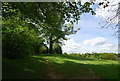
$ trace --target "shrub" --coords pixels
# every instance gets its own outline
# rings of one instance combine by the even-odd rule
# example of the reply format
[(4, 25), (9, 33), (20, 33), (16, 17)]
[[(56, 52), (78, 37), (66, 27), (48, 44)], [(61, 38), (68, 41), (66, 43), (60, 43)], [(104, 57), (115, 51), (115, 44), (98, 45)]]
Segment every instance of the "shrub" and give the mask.
[(101, 59), (101, 53), (94, 53), (90, 55), (93, 57), (94, 58)]
[(86, 57), (86, 55), (84, 54), (80, 55), (83, 57)]
[(47, 54), (48, 49), (46, 45), (45, 44), (43, 45), (39, 48), (40, 53), (45, 54)]
[(66, 51), (64, 54), (65, 55), (67, 55)]
[(37, 48), (39, 43), (43, 43), (44, 42), (43, 38), (39, 36), (40, 35), (38, 30), (37, 32), (36, 26), (32, 24), (29, 23), (29, 24), (23, 20), (25, 18), (21, 18), (23, 17), (18, 13), (19, 14), (15, 14), (18, 16), (11, 16), (7, 18), (2, 18), (3, 22), (2, 25), (3, 25), (2, 30), (2, 54), (3, 58), (15, 59), (24, 57), (24, 56), (33, 54), (35, 49)]
[(101, 54), (101, 58), (103, 59), (110, 60), (117, 60), (117, 56), (115, 54), (109, 53), (103, 53), (105, 54)]
[(56, 43), (54, 43), (53, 46), (53, 53), (56, 54), (62, 54), (62, 49), (61, 45), (60, 45)]
[(80, 55), (76, 53), (72, 53), (70, 55), (74, 56), (78, 56)]

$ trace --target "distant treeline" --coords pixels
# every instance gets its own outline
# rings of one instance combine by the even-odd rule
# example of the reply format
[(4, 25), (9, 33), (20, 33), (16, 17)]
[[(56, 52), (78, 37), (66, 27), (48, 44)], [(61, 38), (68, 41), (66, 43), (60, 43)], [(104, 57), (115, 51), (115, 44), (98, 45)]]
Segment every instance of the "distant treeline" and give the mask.
[[(70, 53), (69, 55), (79, 56), (83, 57), (92, 58), (99, 59), (112, 60), (118, 60), (118, 59), (120, 56), (119, 54), (115, 53), (87, 53), (83, 54), (77, 53)], [(66, 54), (68, 53), (63, 53)]]

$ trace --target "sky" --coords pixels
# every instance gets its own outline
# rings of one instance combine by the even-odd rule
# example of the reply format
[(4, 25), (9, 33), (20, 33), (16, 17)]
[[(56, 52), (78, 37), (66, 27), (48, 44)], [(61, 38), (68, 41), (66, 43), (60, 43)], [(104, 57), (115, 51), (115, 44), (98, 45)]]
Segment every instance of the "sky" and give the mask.
[[(118, 37), (117, 39), (115, 35), (114, 35), (116, 31), (117, 30), (113, 30), (110, 26), (109, 28), (105, 28), (101, 29), (101, 25), (100, 27), (99, 23), (101, 20), (105, 20), (106, 16), (108, 17), (112, 17), (111, 16), (116, 14), (116, 12), (107, 12), (107, 11), (112, 8), (108, 8), (103, 10), (99, 9), (102, 7), (97, 8), (99, 7), (95, 8), (93, 7), (96, 11), (96, 15), (91, 15), (90, 13), (86, 13), (82, 15), (81, 16), (81, 20), (79, 20), (78, 24), (76, 24), (74, 25), (75, 29), (80, 28), (82, 28), (75, 34), (74, 34), (67, 36), (69, 39), (70, 37), (70, 39), (66, 41), (65, 39), (64, 44), (62, 47), (63, 53), (65, 53), (65, 52), (69, 54), (70, 53), (90, 53), (95, 52), (102, 53), (100, 52), (116, 53), (118, 52)], [(116, 5), (113, 9), (117, 9)], [(115, 0), (116, 2), (120, 0)], [(114, 22), (112, 23), (116, 23), (118, 22)], [(98, 1), (96, 3), (100, 1), (96, 0)], [(111, 1), (110, 5), (112, 3)], [(113, 21), (115, 21), (114, 19)]]

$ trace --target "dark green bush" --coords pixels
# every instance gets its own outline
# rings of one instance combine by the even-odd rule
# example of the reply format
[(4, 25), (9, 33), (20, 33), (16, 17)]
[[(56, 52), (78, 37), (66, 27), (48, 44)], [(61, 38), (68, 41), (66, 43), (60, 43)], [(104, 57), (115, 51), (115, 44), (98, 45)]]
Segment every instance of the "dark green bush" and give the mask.
[(101, 59), (110, 60), (117, 60), (117, 56), (115, 54), (109, 53), (103, 53), (105, 54), (101, 54)]
[(19, 18), (21, 17), (20, 14), (16, 14), (16, 16), (12, 16), (9, 18), (2, 18), (3, 21), (2, 26), (3, 24), (2, 29), (2, 54), (3, 58), (8, 58), (12, 59), (21, 58), (27, 55), (34, 54), (35, 49), (37, 49), (38, 45), (41, 45), (39, 44), (44, 42), (43, 39), (44, 38), (39, 37), (39, 31), (36, 30), (36, 26), (32, 25), (33, 24), (28, 23), (21, 19)]
[(84, 54), (80, 55), (83, 57), (86, 57), (86, 55)]
[(91, 57), (99, 59), (101, 59), (101, 53), (95, 53), (91, 54)]
[(90, 53), (92, 54), (88, 53), (86, 53), (79, 56), (85, 57), (89, 57), (95, 59), (99, 59), (112, 60), (117, 60), (118, 59), (118, 55), (114, 53)]
[(61, 45), (60, 45), (56, 43), (54, 43), (53, 46), (53, 53), (56, 54), (62, 54), (62, 50)]
[(65, 55), (67, 55), (66, 51), (64, 54)]
[(48, 47), (44, 44), (39, 48), (39, 52), (42, 54), (47, 54), (48, 50)]
[(78, 56), (80, 55), (76, 53), (72, 53), (70, 55), (74, 56)]

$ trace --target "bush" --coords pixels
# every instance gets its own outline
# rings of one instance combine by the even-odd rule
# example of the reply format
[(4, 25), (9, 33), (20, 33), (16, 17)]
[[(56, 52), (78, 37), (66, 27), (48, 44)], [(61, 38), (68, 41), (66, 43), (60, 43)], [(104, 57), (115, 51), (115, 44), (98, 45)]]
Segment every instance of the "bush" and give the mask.
[(101, 53), (95, 53), (91, 54), (91, 57), (99, 59), (101, 59)]
[(86, 57), (86, 54), (83, 54), (80, 56), (85, 57)]
[(64, 55), (68, 55), (65, 51)]
[(53, 46), (53, 53), (56, 54), (62, 54), (62, 49), (61, 45), (60, 45), (56, 43), (54, 43)]
[(41, 52), (39, 53), (47, 54), (48, 49), (46, 45), (42, 45), (39, 50)]
[(103, 53), (105, 54), (101, 54), (101, 58), (103, 59), (110, 60), (117, 60), (117, 56), (115, 54), (109, 53)]
[(3, 21), (2, 26), (3, 24), (2, 29), (2, 54), (3, 58), (15, 59), (24, 57), (24, 56), (33, 54), (35, 50), (38, 46), (39, 43), (43, 43), (44, 42), (43, 38), (39, 37), (39, 31), (37, 31), (36, 26), (33, 25), (29, 23), (29, 24), (23, 20), (25, 18), (21, 19), (23, 17), (19, 15), (21, 14), (15, 14), (18, 16), (13, 16), (6, 18), (2, 18)]
[(72, 53), (70, 55), (74, 56), (78, 56), (80, 55), (76, 53)]

